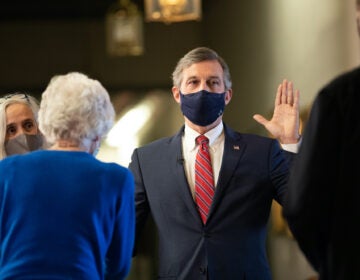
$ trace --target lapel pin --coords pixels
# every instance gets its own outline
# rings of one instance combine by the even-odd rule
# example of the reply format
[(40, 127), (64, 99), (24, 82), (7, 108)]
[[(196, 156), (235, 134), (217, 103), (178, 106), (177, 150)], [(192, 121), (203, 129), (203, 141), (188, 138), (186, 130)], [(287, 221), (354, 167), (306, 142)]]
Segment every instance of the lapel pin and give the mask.
[(238, 145), (234, 145), (233, 148), (235, 150), (239, 150), (240, 149)]

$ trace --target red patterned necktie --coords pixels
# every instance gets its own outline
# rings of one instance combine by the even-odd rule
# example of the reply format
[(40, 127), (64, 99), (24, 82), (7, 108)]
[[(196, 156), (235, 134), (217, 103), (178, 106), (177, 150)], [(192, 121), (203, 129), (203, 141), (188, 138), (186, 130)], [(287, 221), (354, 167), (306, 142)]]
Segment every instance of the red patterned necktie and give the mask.
[(203, 135), (201, 135), (196, 138), (196, 141), (199, 145), (198, 154), (197, 152), (195, 163), (195, 201), (197, 205), (203, 224), (207, 223), (206, 222), (213, 198), (215, 190), (214, 186), (213, 171), (212, 169), (208, 143), (209, 141), (207, 137)]

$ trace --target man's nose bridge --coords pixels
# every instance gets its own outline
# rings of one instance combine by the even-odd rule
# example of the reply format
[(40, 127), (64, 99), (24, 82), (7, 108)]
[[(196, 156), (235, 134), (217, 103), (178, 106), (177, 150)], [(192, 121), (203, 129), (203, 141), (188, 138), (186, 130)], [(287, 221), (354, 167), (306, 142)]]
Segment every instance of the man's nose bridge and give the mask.
[(205, 80), (201, 80), (201, 85), (200, 83), (201, 89), (202, 90), (209, 90), (209, 89), (208, 85), (207, 80), (203, 79)]

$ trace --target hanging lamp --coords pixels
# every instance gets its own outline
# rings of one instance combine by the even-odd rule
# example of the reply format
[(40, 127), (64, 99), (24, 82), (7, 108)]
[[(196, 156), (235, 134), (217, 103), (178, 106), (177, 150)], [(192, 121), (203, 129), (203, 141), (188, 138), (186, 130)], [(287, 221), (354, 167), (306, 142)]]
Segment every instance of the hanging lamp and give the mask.
[(198, 21), (201, 20), (201, 0), (145, 0), (145, 7), (146, 21), (164, 22), (166, 23), (196, 20)]

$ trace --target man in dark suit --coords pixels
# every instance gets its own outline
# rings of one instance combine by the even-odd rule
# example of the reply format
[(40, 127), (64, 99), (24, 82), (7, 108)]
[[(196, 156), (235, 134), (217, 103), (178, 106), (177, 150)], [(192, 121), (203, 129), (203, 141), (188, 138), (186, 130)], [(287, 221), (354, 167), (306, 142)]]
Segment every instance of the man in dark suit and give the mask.
[[(319, 92), (313, 103), (298, 156), (291, 172), (288, 196), (282, 212), (289, 223), (290, 228), (300, 247), (312, 265), (319, 272), (320, 280), (343, 280), (360, 279), (359, 265), (360, 261), (360, 231), (359, 227), (360, 215), (359, 201), (360, 197), (360, 120), (358, 111), (360, 106), (360, 68), (356, 68), (333, 79)], [(360, 10), (360, 1), (357, 0), (358, 14)]]
[[(216, 52), (208, 48), (201, 47), (190, 51), (179, 61), (173, 73), (173, 97), (180, 107), (184, 116), (185, 124), (176, 135), (156, 141), (135, 150), (129, 166), (135, 177), (136, 191), (137, 239), (150, 213), (157, 227), (159, 239), (159, 260), (158, 279), (199, 280), (203, 279), (218, 280), (264, 280), (272, 279), (265, 247), (268, 217), (273, 199), (283, 203), (288, 178), (289, 164), (294, 153), (283, 150), (276, 139), (235, 132), (221, 121), (225, 106), (230, 102), (232, 95), (230, 71), (226, 63)], [(285, 79), (278, 87), (274, 114), (270, 122), (260, 115), (253, 116), (287, 149), (296, 148), (299, 137), (299, 92), (293, 90), (293, 84)], [(210, 180), (204, 180), (207, 174), (195, 169), (199, 147), (194, 140), (200, 135), (204, 135), (210, 140), (208, 145), (201, 143), (201, 150), (206, 151), (210, 145), (210, 158), (212, 166)], [(205, 191), (199, 178), (206, 182), (209, 192)], [(207, 193), (206, 197), (201, 196), (201, 191)], [(202, 165), (207, 161), (203, 155)]]

